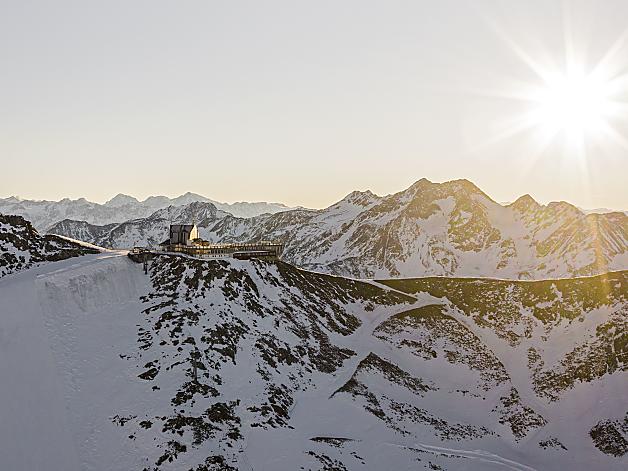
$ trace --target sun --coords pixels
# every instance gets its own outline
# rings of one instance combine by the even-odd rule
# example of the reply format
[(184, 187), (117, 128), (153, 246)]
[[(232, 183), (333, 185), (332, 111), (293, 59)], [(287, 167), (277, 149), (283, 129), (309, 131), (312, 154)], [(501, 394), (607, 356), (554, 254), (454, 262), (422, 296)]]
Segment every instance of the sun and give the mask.
[(574, 29), (566, 18), (563, 49), (552, 49), (540, 42), (529, 43), (527, 48), (518, 43), (495, 22), (488, 22), (510, 52), (529, 70), (526, 78), (503, 77), (498, 79), (493, 88), (476, 90), (478, 94), (502, 100), (511, 100), (513, 106), (509, 112), (502, 113), (491, 122), (490, 137), (476, 147), (475, 152), (491, 145), (517, 137), (524, 145), (529, 165), (542, 158), (559, 158), (568, 164), (579, 161), (584, 170), (590, 157), (601, 153), (617, 155), (616, 150), (628, 151), (627, 121), (628, 117), (628, 29), (604, 50), (598, 49), (596, 54), (588, 53), (589, 47), (574, 40)]
[(532, 125), (542, 127), (545, 132), (555, 136), (562, 133), (567, 140), (580, 140), (601, 135), (608, 127), (613, 115), (612, 87), (607, 83), (597, 78), (592, 74), (587, 75), (581, 72), (573, 72), (569, 74), (557, 73), (545, 79), (544, 85), (531, 92), (529, 98), (532, 103), (532, 109), (529, 116)]

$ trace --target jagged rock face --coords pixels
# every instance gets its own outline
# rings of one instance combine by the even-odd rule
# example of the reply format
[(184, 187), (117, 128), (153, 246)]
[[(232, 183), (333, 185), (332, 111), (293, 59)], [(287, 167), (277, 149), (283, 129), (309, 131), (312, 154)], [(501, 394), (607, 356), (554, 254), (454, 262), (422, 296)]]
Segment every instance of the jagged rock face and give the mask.
[(615, 420), (607, 419), (601, 421), (591, 428), (590, 435), (596, 446), (599, 450), (609, 455), (616, 457), (621, 457), (628, 454), (628, 413), (627, 411), (622, 420), (620, 419)]
[(603, 273), (611, 269), (624, 269), (628, 261), (628, 216), (621, 212), (602, 214), (585, 214), (570, 204), (562, 202), (541, 206), (535, 203), (524, 207), (516, 206), (517, 201), (513, 205), (518, 218), (528, 233), (535, 254), (542, 262), (539, 268), (551, 275), (562, 269), (574, 276)]
[[(51, 228), (51, 234), (61, 235), (71, 237), (67, 234), (72, 234), (72, 239), (84, 241), (91, 241), (90, 243), (104, 247), (113, 248), (112, 244), (108, 243), (109, 238), (102, 234), (109, 234), (118, 228), (120, 224), (111, 224), (104, 226), (97, 226), (84, 221), (76, 221), (67, 219), (60, 221)], [(145, 238), (151, 237), (146, 234)]]
[(34, 229), (30, 223), (19, 216), (9, 216), (0, 214), (0, 277), (13, 273), (43, 262), (56, 261), (91, 253), (98, 253), (98, 250), (51, 235), (42, 236)]
[[(159, 256), (152, 262), (149, 291), (143, 296), (137, 347), (122, 355), (136, 368), (137, 382), (146, 383), (143, 403), (112, 418), (148, 458), (146, 469), (248, 469), (254, 463), (254, 469), (381, 469), (392, 464), (401, 469), (485, 469), (487, 454), (462, 450), (491, 450), (493, 462), (516, 469), (559, 469), (576, 464), (620, 470), (624, 452), (622, 423), (606, 419), (594, 404), (605, 403), (604, 409), (622, 412), (626, 382), (627, 272), (574, 280), (531, 282), (434, 278), (383, 282), (377, 285), (298, 270), (285, 263), (192, 260), (173, 256)], [(575, 407), (580, 408), (577, 421), (565, 420)]]
[[(628, 267), (628, 217), (623, 213), (587, 214), (566, 203), (552, 203), (546, 206), (540, 205), (527, 195), (508, 206), (500, 206), (469, 181), (460, 180), (438, 184), (422, 179), (404, 191), (382, 198), (369, 192), (353, 192), (341, 201), (323, 210), (295, 210), (243, 219), (231, 216), (197, 219), (202, 237), (215, 242), (279, 239), (286, 243), (285, 260), (304, 268), (358, 278), (429, 276), (488, 276), (513, 279), (534, 279), (585, 276)], [(56, 233), (76, 238), (85, 234), (87, 241), (112, 247), (130, 247), (129, 243), (144, 245), (161, 241), (167, 236), (167, 224), (145, 229), (150, 223), (144, 219), (122, 224), (120, 229), (107, 227), (86, 229), (80, 224), (66, 222), (51, 229)]]

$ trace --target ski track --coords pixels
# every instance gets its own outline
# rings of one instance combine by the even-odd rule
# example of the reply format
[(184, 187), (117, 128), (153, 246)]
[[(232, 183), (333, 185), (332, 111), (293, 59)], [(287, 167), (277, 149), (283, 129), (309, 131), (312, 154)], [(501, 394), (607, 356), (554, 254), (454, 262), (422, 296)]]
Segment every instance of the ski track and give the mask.
[[(468, 450), (435, 446), (421, 443), (413, 443), (413, 447), (422, 449), (426, 451), (443, 455), (446, 454), (452, 454), (481, 461), (502, 465), (507, 468), (517, 471), (537, 471), (537, 469), (502, 457), (496, 454), (481, 450)], [(406, 446), (394, 443), (390, 443), (391, 445), (398, 446)]]

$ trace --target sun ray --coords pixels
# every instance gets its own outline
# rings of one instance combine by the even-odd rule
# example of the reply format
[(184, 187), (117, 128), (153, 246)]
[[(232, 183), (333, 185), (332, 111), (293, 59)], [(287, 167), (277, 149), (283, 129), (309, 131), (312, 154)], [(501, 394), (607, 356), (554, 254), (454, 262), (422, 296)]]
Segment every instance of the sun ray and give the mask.
[(518, 58), (532, 71), (542, 80), (546, 80), (548, 73), (551, 73), (551, 69), (558, 69), (558, 66), (554, 62), (550, 54), (544, 54), (545, 58), (549, 63), (544, 65), (535, 58), (506, 33), (502, 27), (495, 21), (488, 17), (484, 17), (485, 22), (489, 27)]
[(619, 133), (612, 125), (606, 123), (602, 126), (601, 131), (604, 135), (606, 137), (612, 140), (615, 144), (621, 146), (624, 150), (628, 151), (628, 139)]
[(625, 120), (628, 115), (628, 75), (625, 71), (627, 64), (620, 60), (620, 52), (625, 51), (628, 40), (628, 29), (621, 34), (593, 67), (587, 67), (584, 53), (574, 39), (573, 23), (569, 6), (565, 5), (563, 12), (564, 23), (563, 34), (564, 55), (561, 68), (555, 58), (545, 58), (541, 60), (521, 46), (493, 21), (488, 20), (488, 24), (508, 47), (539, 79), (535, 82), (509, 81), (509, 88), (476, 89), (474, 94), (500, 99), (506, 99), (528, 104), (527, 109), (496, 125), (496, 130), (489, 139), (479, 145), (474, 151), (514, 137), (520, 134), (529, 133), (535, 152), (543, 152), (553, 143), (562, 141), (563, 155), (579, 167), (582, 176), (588, 179), (587, 148), (590, 142), (608, 141), (628, 150), (628, 139), (612, 124), (618, 120)]
[(616, 58), (628, 44), (628, 29), (625, 29), (615, 41), (593, 68), (592, 73), (596, 75), (599, 74), (605, 75), (604, 71), (608, 74), (614, 74), (611, 67), (616, 66), (626, 68), (627, 64)]

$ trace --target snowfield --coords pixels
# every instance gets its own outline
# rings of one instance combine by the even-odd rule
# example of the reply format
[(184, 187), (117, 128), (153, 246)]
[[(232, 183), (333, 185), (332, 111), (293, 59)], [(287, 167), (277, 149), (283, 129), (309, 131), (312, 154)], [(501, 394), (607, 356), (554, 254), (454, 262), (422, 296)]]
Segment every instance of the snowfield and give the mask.
[(140, 461), (129, 461), (133, 450), (110, 422), (111, 412), (119, 407), (121, 398), (139, 393), (132, 382), (133, 372), (126, 369), (118, 354), (134, 342), (137, 318), (131, 314), (141, 306), (137, 296), (146, 290), (146, 279), (136, 275), (126, 257), (119, 253), (104, 253), (44, 265), (0, 279), (0, 373), (4, 379), (0, 392), (0, 441), (2, 445), (2, 468), (9, 470), (49, 470), (130, 469), (127, 465), (140, 466)]
[(396, 281), (364, 282), (299, 270), (288, 264), (256, 261), (205, 261), (162, 255), (152, 260), (148, 276), (121, 251), (99, 253), (43, 264), (0, 278), (0, 445), (2, 469), (13, 470), (321, 470), (441, 469), (446, 470), (625, 470), (628, 464), (628, 376), (626, 372), (627, 272), (599, 277), (541, 282), (429, 278)]

